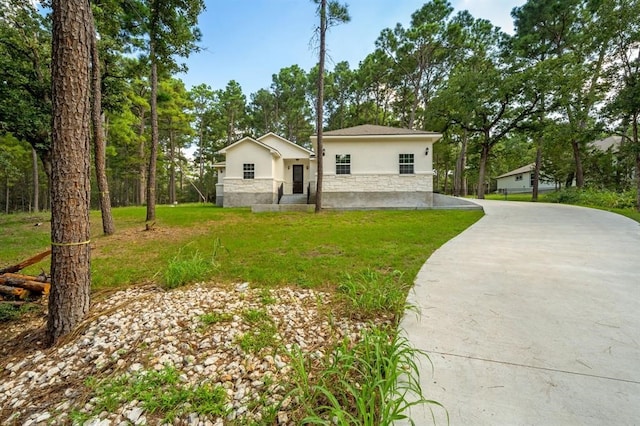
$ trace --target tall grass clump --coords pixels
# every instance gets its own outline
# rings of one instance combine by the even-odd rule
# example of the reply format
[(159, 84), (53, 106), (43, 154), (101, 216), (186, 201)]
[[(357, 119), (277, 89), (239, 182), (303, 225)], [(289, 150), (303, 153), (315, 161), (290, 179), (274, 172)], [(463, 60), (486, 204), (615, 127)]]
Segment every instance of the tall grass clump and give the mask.
[(346, 301), (349, 309), (355, 314), (369, 318), (375, 317), (383, 313), (391, 313), (397, 318), (401, 317), (406, 306), (406, 299), (410, 286), (403, 278), (403, 272), (397, 271), (387, 274), (369, 269), (355, 274), (344, 274), (343, 278), (338, 285), (338, 292), (342, 299)]
[(316, 366), (298, 350), (291, 352), (295, 388), (291, 393), (300, 405), (301, 424), (383, 426), (390, 425), (397, 421), (408, 419), (412, 425), (414, 421), (408, 418), (408, 410), (413, 406), (424, 404), (443, 408), (440, 403), (425, 398), (421, 388), (419, 374), (419, 358), (423, 357), (430, 363), (426, 353), (411, 346), (408, 340), (397, 332), (386, 327), (375, 327), (363, 332), (361, 340), (354, 345), (344, 340), (335, 350), (321, 361), (321, 365)]
[(222, 246), (219, 239), (215, 239), (212, 254), (209, 258), (205, 257), (197, 250), (189, 255), (184, 253), (182, 248), (174, 258), (170, 260), (164, 272), (164, 283), (167, 288), (175, 288), (187, 284), (203, 280), (208, 278), (217, 266), (216, 257), (218, 252)]

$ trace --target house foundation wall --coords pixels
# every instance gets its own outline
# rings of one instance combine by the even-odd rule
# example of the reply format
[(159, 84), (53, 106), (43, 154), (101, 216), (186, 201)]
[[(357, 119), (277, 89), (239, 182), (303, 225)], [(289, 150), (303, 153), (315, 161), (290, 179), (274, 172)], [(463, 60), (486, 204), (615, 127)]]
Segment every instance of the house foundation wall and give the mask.
[(328, 209), (425, 209), (433, 207), (433, 192), (404, 192), (394, 191), (392, 192), (323, 192), (323, 196), (322, 207)]
[(256, 204), (269, 204), (274, 203), (277, 196), (277, 194), (269, 193), (251, 193), (247, 192), (237, 193), (230, 193), (228, 192), (224, 194), (223, 207), (247, 207)]
[(274, 189), (275, 184), (273, 179), (235, 179), (225, 178), (224, 183), (224, 190), (223, 207), (246, 207), (255, 204), (269, 204), (277, 201), (277, 189)]
[(323, 208), (333, 209), (386, 208), (404, 208), (408, 209), (423, 208), (431, 208), (433, 204), (432, 175), (428, 174), (400, 175), (396, 174), (382, 175), (341, 175), (325, 176), (323, 184)]

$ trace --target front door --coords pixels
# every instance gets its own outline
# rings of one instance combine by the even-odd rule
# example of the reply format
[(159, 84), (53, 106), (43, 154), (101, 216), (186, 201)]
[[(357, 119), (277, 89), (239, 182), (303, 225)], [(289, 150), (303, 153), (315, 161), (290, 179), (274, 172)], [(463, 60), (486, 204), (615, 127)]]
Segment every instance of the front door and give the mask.
[(293, 194), (304, 194), (304, 165), (293, 165)]

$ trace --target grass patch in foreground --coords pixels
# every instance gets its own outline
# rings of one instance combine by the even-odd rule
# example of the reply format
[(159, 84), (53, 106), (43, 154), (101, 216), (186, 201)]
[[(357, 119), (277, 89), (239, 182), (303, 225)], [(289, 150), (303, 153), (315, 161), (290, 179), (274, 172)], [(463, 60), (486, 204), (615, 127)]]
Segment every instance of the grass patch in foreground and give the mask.
[(426, 404), (444, 409), (438, 402), (425, 399), (420, 384), (418, 363), (421, 358), (430, 363), (426, 353), (411, 346), (407, 339), (400, 335), (397, 331), (381, 327), (376, 327), (363, 332), (362, 339), (352, 347), (347, 341), (342, 342), (334, 351), (322, 360), (322, 364), (316, 372), (311, 360), (305, 358), (298, 349), (290, 353), (294, 371), (293, 380), (296, 387), (290, 394), (300, 401), (302, 424), (327, 424), (377, 426), (388, 426), (399, 420), (407, 419), (406, 412), (410, 407), (420, 404)]
[(198, 414), (214, 416), (223, 416), (227, 413), (226, 402), (226, 391), (220, 386), (212, 386), (208, 384), (197, 385), (192, 387), (186, 386), (181, 382), (179, 373), (174, 367), (166, 367), (159, 371), (152, 370), (135, 373), (131, 375), (126, 374), (113, 378), (109, 378), (102, 381), (88, 380), (86, 385), (94, 392), (93, 409), (89, 412), (74, 411), (71, 415), (73, 421), (81, 424), (104, 411), (113, 412), (124, 403), (137, 400), (147, 413), (156, 415), (162, 419), (162, 423), (172, 422), (177, 417), (193, 412)]

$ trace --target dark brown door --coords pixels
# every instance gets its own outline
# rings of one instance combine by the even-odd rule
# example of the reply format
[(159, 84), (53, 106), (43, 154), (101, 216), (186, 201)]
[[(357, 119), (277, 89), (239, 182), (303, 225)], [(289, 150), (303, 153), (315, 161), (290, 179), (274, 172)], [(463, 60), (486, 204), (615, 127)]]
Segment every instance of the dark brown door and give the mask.
[(293, 165), (293, 194), (303, 194), (304, 192), (304, 165)]

